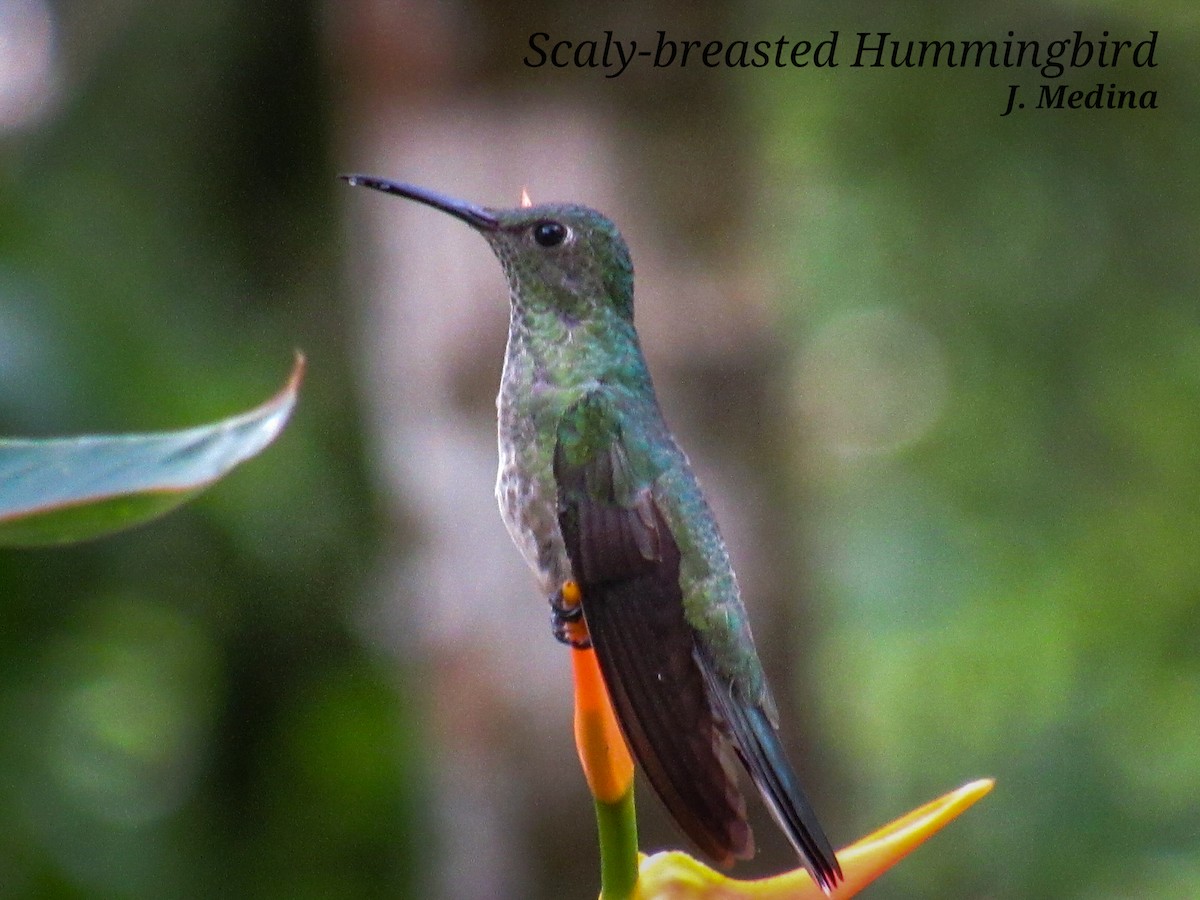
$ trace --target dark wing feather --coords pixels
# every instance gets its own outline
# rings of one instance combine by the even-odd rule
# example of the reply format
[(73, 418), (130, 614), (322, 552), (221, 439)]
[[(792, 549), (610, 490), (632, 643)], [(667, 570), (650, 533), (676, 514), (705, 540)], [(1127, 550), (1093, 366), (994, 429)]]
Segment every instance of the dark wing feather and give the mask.
[(604, 680), (627, 741), (648, 779), (678, 825), (703, 852), (724, 866), (754, 854), (753, 839), (731, 759), (731, 744), (816, 883), (828, 893), (842, 878), (840, 867), (784, 753), (775, 726), (761, 706), (736, 695), (736, 689), (717, 671), (685, 618), (679, 575), (681, 551), (651, 492), (651, 478), (622, 433), (621, 418), (598, 391), (584, 397), (563, 415), (554, 460), (560, 530), (582, 593), (584, 615)]
[(586, 624), (616, 714), (635, 758), (676, 823), (703, 853), (723, 865), (754, 855), (753, 841), (724, 734), (708, 703), (706, 679), (696, 662), (694, 634), (684, 618), (679, 578), (680, 552), (647, 487), (623, 504), (617, 502), (611, 474), (621, 464), (611, 456), (622, 453), (619, 432), (600, 442), (596, 453), (570, 463), (560, 444), (555, 459), (561, 529), (576, 580), (580, 583)]

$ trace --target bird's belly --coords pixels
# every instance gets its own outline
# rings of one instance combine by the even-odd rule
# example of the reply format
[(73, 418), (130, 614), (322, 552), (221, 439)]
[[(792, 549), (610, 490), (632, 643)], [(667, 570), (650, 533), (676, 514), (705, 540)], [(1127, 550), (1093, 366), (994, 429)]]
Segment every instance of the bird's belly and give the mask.
[(526, 452), (507, 450), (501, 447), (496, 493), (502, 517), (512, 540), (538, 578), (541, 590), (548, 596), (558, 590), (564, 581), (570, 578), (570, 568), (557, 519), (557, 494), (549, 464), (540, 467), (531, 457), (537, 454), (527, 447)]

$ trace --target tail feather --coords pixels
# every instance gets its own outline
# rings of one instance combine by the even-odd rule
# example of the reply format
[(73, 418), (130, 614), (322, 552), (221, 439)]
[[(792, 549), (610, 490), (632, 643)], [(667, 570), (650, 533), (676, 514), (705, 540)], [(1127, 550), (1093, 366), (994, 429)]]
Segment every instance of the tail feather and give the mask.
[(815, 883), (828, 894), (843, 878), (839, 862), (785, 754), (776, 729), (761, 706), (744, 702), (732, 694), (729, 686), (722, 683), (712, 666), (702, 659), (700, 666), (709, 683), (709, 693), (731, 736), (733, 745), (775, 819), (796, 850)]

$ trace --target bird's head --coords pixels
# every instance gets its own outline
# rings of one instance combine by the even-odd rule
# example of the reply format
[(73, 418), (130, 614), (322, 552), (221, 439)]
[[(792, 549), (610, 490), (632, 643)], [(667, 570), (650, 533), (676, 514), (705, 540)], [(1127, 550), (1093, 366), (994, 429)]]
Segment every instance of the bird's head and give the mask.
[(408, 184), (394, 182), (370, 176), (350, 175), (341, 177), (352, 185), (361, 185), (420, 202), (461, 219), (485, 237), (500, 260), (508, 280), (514, 304), (536, 311), (554, 312), (562, 317), (580, 322), (608, 312), (633, 321), (633, 267), (627, 247), (614, 223), (596, 210), (573, 204), (524, 205), (502, 209), (483, 207)]

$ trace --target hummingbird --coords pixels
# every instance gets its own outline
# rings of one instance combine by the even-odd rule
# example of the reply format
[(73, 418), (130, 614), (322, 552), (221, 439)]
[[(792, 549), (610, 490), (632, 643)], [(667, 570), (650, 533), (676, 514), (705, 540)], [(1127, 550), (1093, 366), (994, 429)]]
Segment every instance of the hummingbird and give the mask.
[[(497, 405), (499, 460), (496, 493), (505, 526), (551, 604), (554, 636), (577, 647), (592, 646), (625, 739), (654, 790), (682, 831), (703, 853), (724, 867), (755, 853), (734, 760), (739, 760), (814, 881), (827, 894), (843, 879), (839, 863), (787, 757), (778, 734), (778, 712), (760, 662), (724, 541), (691, 467), (664, 420), (634, 325), (632, 258), (614, 222), (595, 210), (576, 204), (527, 205), (509, 209), (483, 207), (405, 183), (364, 175), (342, 175), (345, 181), (416, 201), (462, 220), (485, 238), (502, 265), (510, 290), (510, 325)], [(584, 633), (573, 627), (582, 615)]]

